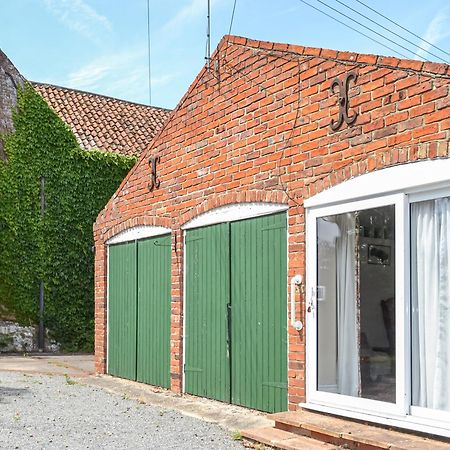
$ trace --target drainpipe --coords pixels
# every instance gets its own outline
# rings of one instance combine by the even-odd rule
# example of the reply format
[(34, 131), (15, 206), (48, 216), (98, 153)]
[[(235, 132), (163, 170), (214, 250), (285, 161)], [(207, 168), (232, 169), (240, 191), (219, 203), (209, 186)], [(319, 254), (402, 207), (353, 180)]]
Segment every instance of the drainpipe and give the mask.
[[(44, 281), (42, 280), (40, 281), (39, 298), (39, 317), (38, 340), (38, 350), (42, 353), (45, 349), (44, 322)], [(40, 205), (41, 217), (43, 221), (43, 219), (45, 212), (45, 179), (42, 175), (40, 178)]]

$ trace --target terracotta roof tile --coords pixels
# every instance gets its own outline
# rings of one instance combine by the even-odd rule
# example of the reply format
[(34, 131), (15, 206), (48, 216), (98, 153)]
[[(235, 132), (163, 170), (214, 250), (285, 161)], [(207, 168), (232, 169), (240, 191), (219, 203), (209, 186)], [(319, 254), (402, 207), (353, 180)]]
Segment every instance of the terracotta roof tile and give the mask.
[(130, 102), (96, 94), (71, 89), (42, 83), (30, 82), (36, 91), (44, 98), (49, 105), (73, 131), (81, 147), (87, 149), (96, 148), (106, 151), (118, 153), (125, 155), (140, 155), (163, 125), (170, 114), (170, 110)]

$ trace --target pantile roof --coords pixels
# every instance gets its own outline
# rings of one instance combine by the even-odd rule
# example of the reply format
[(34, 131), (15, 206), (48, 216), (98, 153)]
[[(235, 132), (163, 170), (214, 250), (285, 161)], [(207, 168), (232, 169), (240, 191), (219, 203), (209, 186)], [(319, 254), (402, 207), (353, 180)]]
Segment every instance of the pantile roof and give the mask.
[(87, 149), (95, 148), (106, 151), (128, 155), (140, 155), (163, 125), (171, 112), (170, 110), (130, 102), (110, 97), (48, 84), (31, 82), (36, 91), (42, 96), (49, 105), (73, 131), (81, 147)]

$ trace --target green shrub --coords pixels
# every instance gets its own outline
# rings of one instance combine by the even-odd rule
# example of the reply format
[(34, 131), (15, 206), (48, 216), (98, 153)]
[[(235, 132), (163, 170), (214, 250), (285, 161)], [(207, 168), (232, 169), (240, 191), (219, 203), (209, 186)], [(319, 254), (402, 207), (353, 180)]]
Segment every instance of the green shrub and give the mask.
[[(135, 162), (135, 158), (93, 150), (87, 151), (80, 148), (73, 133), (28, 84), (18, 92), (17, 109), (13, 117), (15, 129), (14, 133), (3, 136), (8, 161), (0, 161), (0, 299), (22, 324), (35, 324), (38, 320), (39, 281), (45, 280), (45, 310), (44, 321), (51, 337), (58, 341), (66, 351), (90, 351), (93, 347), (94, 314), (93, 243), (92, 226), (96, 217)], [(45, 215), (41, 217), (40, 204), (40, 177), (45, 177)]]

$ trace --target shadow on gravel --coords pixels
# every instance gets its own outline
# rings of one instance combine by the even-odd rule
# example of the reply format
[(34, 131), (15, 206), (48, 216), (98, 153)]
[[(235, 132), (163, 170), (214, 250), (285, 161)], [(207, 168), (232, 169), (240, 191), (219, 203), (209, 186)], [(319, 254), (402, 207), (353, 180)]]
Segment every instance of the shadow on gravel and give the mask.
[(28, 390), (27, 388), (12, 388), (0, 386), (0, 403), (5, 403), (5, 400), (9, 397), (17, 397), (25, 394), (29, 391)]

